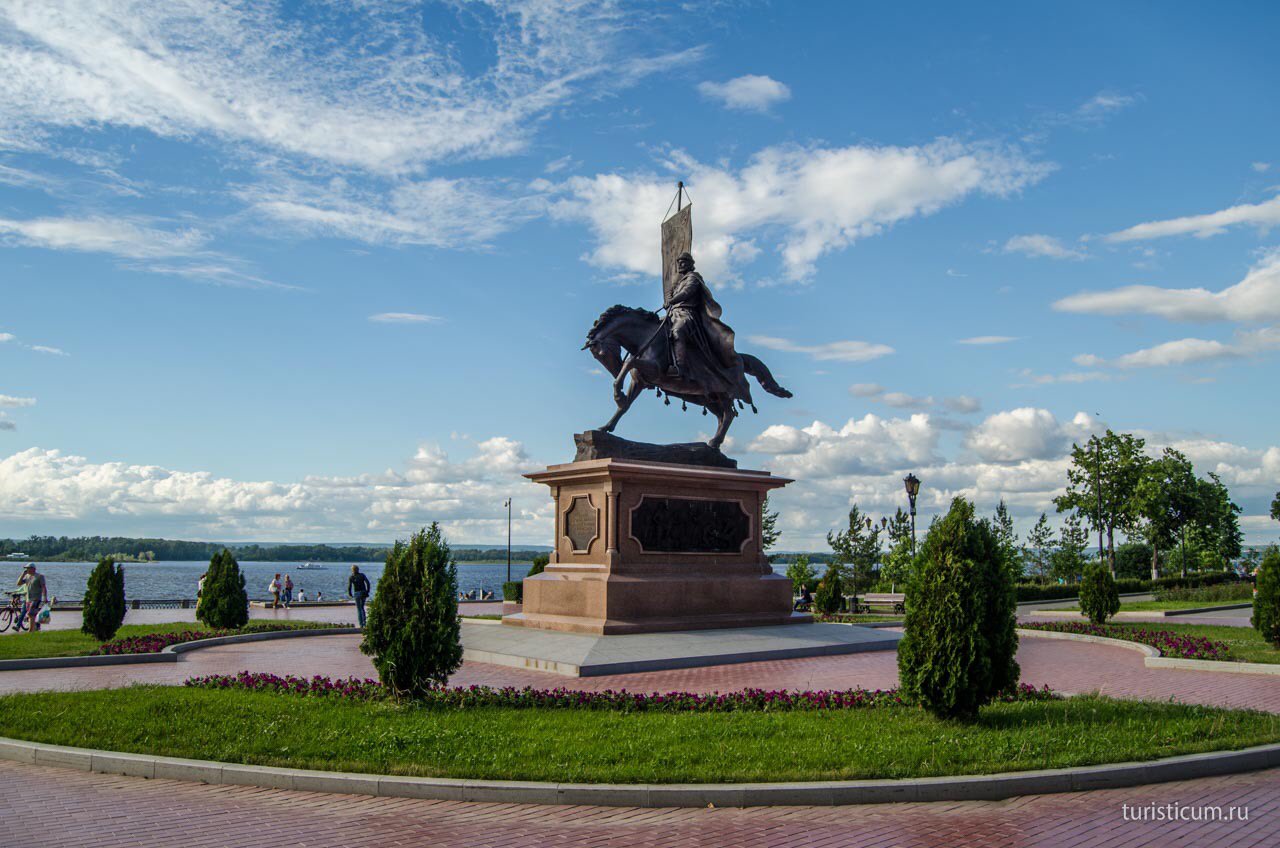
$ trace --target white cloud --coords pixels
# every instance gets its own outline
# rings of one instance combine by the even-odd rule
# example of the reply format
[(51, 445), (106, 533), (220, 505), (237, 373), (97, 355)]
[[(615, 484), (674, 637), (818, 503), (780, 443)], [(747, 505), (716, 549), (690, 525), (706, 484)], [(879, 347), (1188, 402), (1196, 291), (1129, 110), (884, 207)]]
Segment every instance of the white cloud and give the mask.
[(876, 383), (860, 383), (850, 386), (850, 394), (856, 397), (876, 397), (884, 393), (884, 387)]
[(388, 541), (438, 519), (453, 542), (495, 542), (506, 534), (506, 517), (501, 501), (511, 493), (516, 503), (514, 529), (517, 540), (548, 541), (552, 517), (547, 491), (520, 478), (534, 466), (519, 443), (501, 436), (475, 443), (473, 456), (456, 462), (436, 446), (422, 446), (402, 470), (347, 477), (313, 476), (297, 482), (242, 481), (199, 472), (117, 462), (92, 462), (86, 458), (33, 447), (0, 460), (0, 515), (11, 527), (22, 521), (50, 533), (55, 526), (73, 532), (149, 533), (233, 541), (250, 539), (325, 540), (348, 538)]
[(436, 178), (418, 181), (402, 181), (386, 192), (358, 190), (344, 180), (332, 180), (324, 184), (282, 179), (243, 188), (237, 193), (253, 212), (303, 234), (348, 238), (372, 244), (417, 245), (452, 248), (481, 246), (542, 212), (544, 200), (537, 194), (518, 194), (513, 184), (489, 180)]
[(1108, 291), (1084, 292), (1066, 297), (1054, 303), (1053, 307), (1060, 311), (1100, 314), (1148, 314), (1171, 320), (1192, 321), (1227, 321), (1248, 322), (1280, 319), (1280, 250), (1272, 250), (1263, 255), (1240, 282), (1219, 291), (1211, 291), (1205, 288), (1176, 289), (1142, 285), (1128, 286)]
[(980, 411), (981, 407), (980, 400), (971, 396), (963, 395), (954, 397), (944, 398), (942, 402), (945, 407), (953, 412), (964, 414), (974, 413)]
[(1123, 110), (1133, 105), (1138, 100), (1134, 96), (1121, 94), (1109, 91), (1101, 91), (1078, 107), (1075, 114), (1079, 118), (1086, 121), (1100, 121), (1110, 115)]
[(399, 312), (387, 312), (370, 315), (368, 320), (377, 323), (397, 323), (418, 324), (439, 323), (443, 321), (441, 317), (426, 314)]
[(1106, 240), (1110, 242), (1124, 242), (1190, 234), (1200, 238), (1205, 238), (1224, 233), (1228, 227), (1240, 225), (1254, 225), (1263, 229), (1280, 224), (1280, 195), (1270, 200), (1255, 204), (1242, 204), (1212, 213), (1147, 222), (1107, 235)]
[(665, 176), (606, 174), (568, 179), (559, 188), (562, 198), (552, 203), (551, 213), (560, 219), (585, 221), (593, 231), (597, 245), (584, 259), (600, 268), (657, 276), (661, 263), (653, 244), (657, 223), (672, 199), (677, 173), (691, 190), (697, 234), (695, 257), (710, 280), (732, 279), (763, 250), (756, 241), (782, 233), (778, 250), (786, 279), (799, 282), (814, 274), (816, 262), (823, 256), (910, 218), (932, 214), (975, 194), (1008, 196), (1043, 178), (1053, 167), (1029, 161), (1018, 150), (942, 139), (920, 147), (878, 147), (855, 145), (838, 148), (779, 146), (759, 150), (740, 170), (701, 163), (680, 150), (668, 153)]
[(997, 335), (988, 335), (984, 336), (976, 336), (958, 340), (958, 344), (979, 346), (998, 345), (1018, 341), (1020, 337), (1005, 336)]
[(818, 361), (835, 361), (856, 362), (869, 361), (894, 353), (894, 348), (882, 344), (851, 340), (805, 345), (782, 338), (758, 335), (749, 336), (750, 343), (772, 350), (805, 354)]
[(70, 355), (63, 350), (56, 347), (41, 345), (33, 345), (29, 348), (34, 351), (51, 355), (62, 356), (68, 356)]
[(0, 409), (7, 408), (23, 408), (35, 406), (36, 402), (35, 398), (8, 396), (10, 395), (0, 394)]
[[(978, 399), (965, 395), (943, 398), (939, 402), (932, 396), (915, 396), (904, 392), (888, 391), (878, 383), (859, 383), (850, 386), (849, 391), (852, 396), (877, 401), (894, 408), (924, 411), (940, 405), (950, 411), (965, 414), (975, 412), (982, 407)], [(939, 418), (933, 418), (934, 425), (948, 429), (965, 429), (967, 425)]]
[[(538, 117), (582, 93), (589, 83), (597, 89), (630, 84), (642, 77), (698, 58), (700, 51), (637, 58), (620, 51), (620, 36), (635, 25), (611, 3), (491, 2), (484, 9), (441, 4), (431, 11), (432, 25), (405, 26), (402, 3), (359, 3), (337, 12), (301, 16), (286, 14), (273, 4), (233, 4), (207, 0), (141, 3), (48, 1), (4, 4), (0, 19), (0, 123), (31, 143), (50, 127), (94, 128), (104, 125), (142, 129), (168, 138), (208, 137), (329, 163), (387, 173), (412, 171), (443, 158), (508, 155), (524, 148)], [(450, 13), (481, 38), (445, 43), (435, 34), (447, 28)]]
[(167, 230), (151, 226), (141, 219), (95, 217), (85, 218), (52, 218), (46, 217), (26, 220), (0, 219), (0, 238), (12, 243), (49, 249), (105, 253), (128, 259), (150, 259), (189, 256), (198, 252), (209, 238), (203, 233), (194, 229)]
[(720, 101), (726, 108), (751, 111), (765, 112), (775, 105), (790, 99), (791, 92), (788, 86), (767, 76), (757, 75), (745, 75), (723, 82), (706, 81), (699, 83), (698, 90), (704, 97)]
[(1072, 440), (1081, 432), (1087, 432), (1092, 423), (1088, 414), (1078, 413), (1069, 426), (1060, 424), (1052, 413), (1045, 409), (1026, 407), (994, 413), (970, 432), (965, 445), (984, 460), (991, 462), (1013, 462), (1034, 459), (1045, 459), (1062, 455)]
[(0, 431), (16, 431), (16, 425), (13, 421), (9, 420), (5, 417), (0, 417)]
[(880, 398), (881, 402), (893, 408), (904, 409), (924, 410), (930, 408), (934, 405), (934, 398), (930, 396), (915, 396), (901, 392), (886, 392)]
[(7, 333), (0, 333), (0, 343), (4, 343), (12, 341), (16, 338), (13, 334)]
[(1228, 342), (1190, 337), (1162, 343), (1119, 356), (1111, 360), (1092, 354), (1080, 354), (1074, 360), (1079, 364), (1091, 367), (1111, 366), (1121, 368), (1164, 367), (1197, 364), (1233, 359), (1256, 355), (1280, 349), (1280, 327), (1266, 327), (1256, 330), (1235, 333), (1232, 341)]
[(1259, 162), (1261, 161), (1251, 163), (1251, 169), (1257, 173), (1265, 173), (1270, 170), (1271, 164), (1267, 162)]
[[(1060, 384), (1077, 384), (1089, 382), (1105, 382), (1115, 379), (1112, 375), (1101, 371), (1067, 372), (1056, 374), (1039, 374), (1029, 369), (1021, 369), (1018, 373), (1020, 377), (1029, 382), (1013, 384), (1014, 388)], [(1098, 359), (1095, 363), (1091, 360), (1090, 365), (1100, 364), (1102, 360)]]
[(1004, 245), (1003, 252), (1008, 253), (1020, 253), (1029, 257), (1040, 257), (1061, 260), (1081, 260), (1087, 258), (1087, 253), (1080, 249), (1068, 247), (1057, 238), (1042, 234), (1030, 234), (1011, 237)]
[(776, 454), (771, 470), (799, 480), (811, 476), (826, 477), (836, 474), (875, 474), (934, 460), (940, 433), (927, 414), (914, 414), (908, 419), (885, 419), (871, 413), (860, 419), (851, 419), (838, 430), (816, 421), (807, 427), (798, 428), (787, 425), (771, 425), (747, 446), (751, 452)]

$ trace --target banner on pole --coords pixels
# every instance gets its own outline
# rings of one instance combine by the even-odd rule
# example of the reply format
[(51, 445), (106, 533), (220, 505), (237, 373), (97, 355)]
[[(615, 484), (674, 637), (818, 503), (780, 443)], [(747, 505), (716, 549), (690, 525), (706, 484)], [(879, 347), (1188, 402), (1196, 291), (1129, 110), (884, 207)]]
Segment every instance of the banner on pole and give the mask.
[(680, 209), (661, 224), (661, 236), (663, 283), (663, 303), (668, 302), (674, 286), (679, 277), (676, 259), (684, 252), (692, 252), (692, 234), (691, 203)]

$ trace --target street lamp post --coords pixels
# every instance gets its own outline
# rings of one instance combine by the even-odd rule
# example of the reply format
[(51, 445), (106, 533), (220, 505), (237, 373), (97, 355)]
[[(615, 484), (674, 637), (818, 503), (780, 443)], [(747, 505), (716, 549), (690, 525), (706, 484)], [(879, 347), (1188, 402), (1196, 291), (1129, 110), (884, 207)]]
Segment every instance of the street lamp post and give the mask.
[(510, 497), (503, 502), (508, 511), (507, 544), (507, 573), (506, 582), (511, 583), (511, 520), (512, 501)]
[(909, 503), (911, 523), (912, 545), (912, 553), (914, 557), (916, 549), (916, 529), (915, 525), (916, 511), (916, 500), (920, 487), (921, 482), (913, 473), (909, 473), (903, 480), (906, 492), (909, 499)]

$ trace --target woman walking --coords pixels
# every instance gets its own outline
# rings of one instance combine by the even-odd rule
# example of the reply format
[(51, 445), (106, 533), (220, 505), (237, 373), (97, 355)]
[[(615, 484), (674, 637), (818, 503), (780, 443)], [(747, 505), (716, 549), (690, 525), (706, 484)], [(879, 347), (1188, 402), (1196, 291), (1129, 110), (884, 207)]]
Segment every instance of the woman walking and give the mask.
[(284, 579), (282, 598), (285, 609), (290, 609), (293, 598), (293, 592), (294, 586), (289, 573), (286, 573)]
[(277, 572), (269, 584), (268, 591), (271, 596), (272, 600), (271, 608), (274, 610), (280, 607), (281, 594), (282, 588), (280, 580), (281, 575)]

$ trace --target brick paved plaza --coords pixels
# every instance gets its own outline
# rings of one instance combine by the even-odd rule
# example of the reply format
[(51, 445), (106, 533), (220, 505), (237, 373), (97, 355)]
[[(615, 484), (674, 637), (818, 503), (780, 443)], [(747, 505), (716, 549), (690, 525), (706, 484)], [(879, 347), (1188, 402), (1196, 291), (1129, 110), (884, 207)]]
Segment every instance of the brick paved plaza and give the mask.
[[(180, 845), (184, 847), (261, 845), (438, 845), (442, 846), (601, 845), (1046, 846), (1267, 846), (1280, 836), (1280, 770), (1119, 790), (1017, 798), (1000, 802), (876, 805), (859, 807), (665, 810), (430, 802), (177, 783), (0, 763), (0, 809), (12, 822), (35, 796), (47, 803), (39, 844), (66, 846)], [(1066, 692), (1098, 691), (1119, 697), (1152, 698), (1280, 712), (1280, 683), (1262, 676), (1144, 668), (1140, 654), (1117, 647), (1024, 637), (1018, 655), (1024, 681)], [(451, 683), (604, 689), (720, 691), (755, 686), (806, 688), (886, 687), (896, 684), (896, 658), (892, 652), (872, 653), (581, 679), (467, 662)], [(0, 676), (0, 692), (121, 686), (142, 681), (176, 685), (191, 675), (249, 670), (306, 675), (373, 676), (373, 670), (354, 636), (325, 637), (217, 647), (189, 653), (177, 664), (6, 672)], [(1163, 823), (1124, 821), (1122, 807), (1168, 803), (1247, 806), (1249, 822)]]

